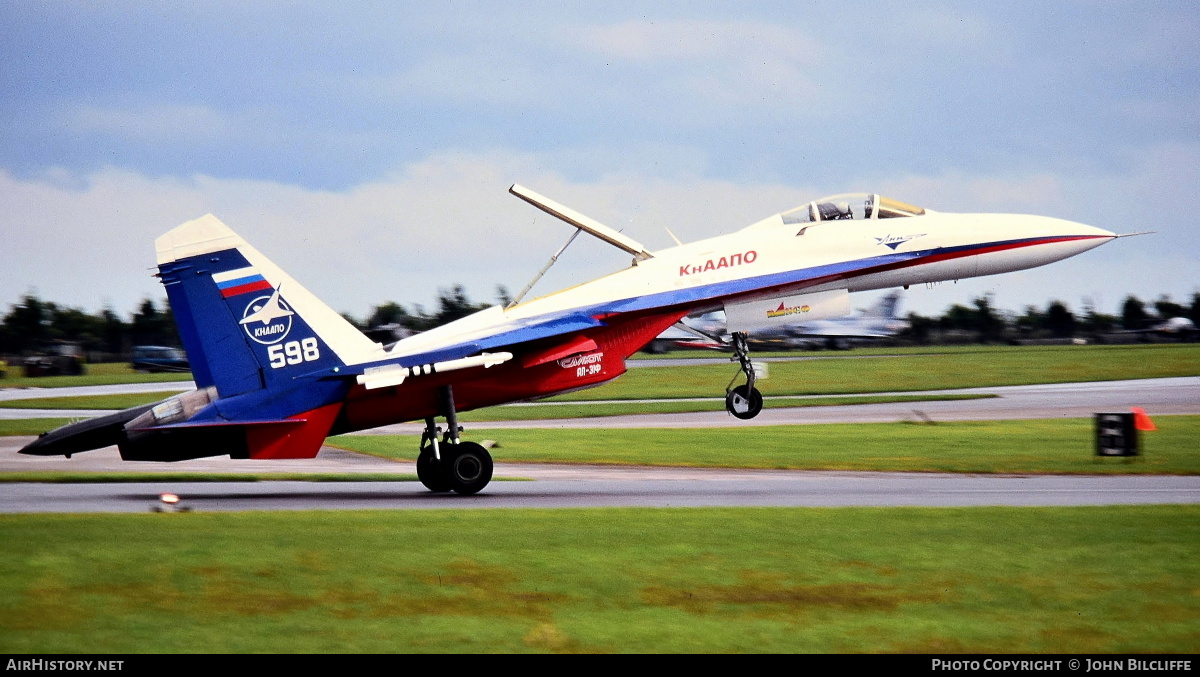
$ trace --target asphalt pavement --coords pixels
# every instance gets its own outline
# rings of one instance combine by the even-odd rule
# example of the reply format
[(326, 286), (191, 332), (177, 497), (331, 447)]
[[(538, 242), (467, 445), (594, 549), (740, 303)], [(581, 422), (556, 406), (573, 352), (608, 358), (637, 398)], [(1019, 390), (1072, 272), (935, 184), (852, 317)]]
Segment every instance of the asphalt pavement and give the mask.
[[(917, 473), (864, 473), (596, 467), (504, 464), (497, 464), (496, 476), (537, 480), (530, 482), (496, 480), (477, 497), (429, 493), (417, 482), (314, 483), (310, 482), (224, 483), (155, 482), (131, 484), (8, 484), (0, 494), (0, 512), (140, 512), (157, 507), (160, 493), (177, 493), (194, 510), (643, 506), (870, 506), (1081, 505), (1200, 502), (1200, 477), (1152, 476), (1008, 476)], [(937, 392), (997, 394), (990, 399), (774, 409), (767, 409), (753, 421), (740, 421), (722, 412), (481, 423), (469, 424), (469, 431), (503, 428), (579, 428), (698, 427), (932, 420), (973, 420), (1072, 417), (1088, 417), (1097, 412), (1143, 407), (1152, 415), (1200, 414), (1200, 377), (985, 388)], [(0, 437), (0, 472), (40, 470), (237, 473), (415, 473), (413, 463), (387, 460), (324, 447), (316, 459), (260, 461), (216, 457), (173, 463), (123, 462), (114, 447), (78, 454), (72, 458), (23, 456), (16, 453), (31, 437)], [(361, 433), (420, 434), (420, 424), (400, 424)], [(101, 394), (130, 386), (100, 386), (86, 394)], [(139, 384), (156, 388), (150, 392), (169, 392), (167, 384)]]
[(159, 496), (168, 492), (181, 498), (180, 506), (197, 511), (499, 508), (634, 507), (896, 507), (1053, 506), (1200, 503), (1200, 476), (1004, 476), (924, 473), (870, 473), (794, 471), (702, 470), (504, 465), (497, 473), (531, 478), (537, 481), (495, 481), (475, 497), (431, 493), (416, 482), (321, 483), (294, 481), (202, 483), (166, 481), (128, 484), (12, 484), (0, 491), (0, 513), (51, 512), (146, 512), (164, 507)]

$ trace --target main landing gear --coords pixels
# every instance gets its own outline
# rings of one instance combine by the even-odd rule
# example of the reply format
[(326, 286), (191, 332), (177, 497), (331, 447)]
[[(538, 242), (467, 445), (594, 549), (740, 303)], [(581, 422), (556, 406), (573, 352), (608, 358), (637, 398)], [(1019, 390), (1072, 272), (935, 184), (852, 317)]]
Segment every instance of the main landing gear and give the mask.
[(731, 387), (737, 376), (731, 381), (726, 390), (726, 408), (728, 412), (739, 419), (747, 420), (756, 417), (763, 408), (763, 398), (760, 392), (754, 387), (756, 376), (749, 354), (747, 336), (746, 332), (733, 332), (731, 344), (735, 354), (733, 360), (737, 360), (740, 365), (740, 371), (745, 374), (747, 380), (746, 384), (735, 387)]
[(460, 441), (459, 434), (462, 429), (458, 426), (451, 386), (447, 385), (441, 388), (442, 408), (447, 421), (447, 429), (439, 442), (440, 428), (436, 426), (434, 418), (427, 418), (416, 466), (418, 478), (427, 489), (436, 492), (453, 491), (462, 495), (472, 495), (485, 488), (493, 476), (493, 461), (488, 451), (477, 443)]

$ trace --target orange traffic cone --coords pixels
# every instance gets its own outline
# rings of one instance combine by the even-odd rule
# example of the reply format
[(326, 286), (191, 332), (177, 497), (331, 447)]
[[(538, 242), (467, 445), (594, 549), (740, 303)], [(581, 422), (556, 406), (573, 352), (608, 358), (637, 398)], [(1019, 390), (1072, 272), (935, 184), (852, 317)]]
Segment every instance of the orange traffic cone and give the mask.
[(1151, 418), (1143, 408), (1139, 407), (1132, 407), (1131, 410), (1134, 415), (1134, 420), (1135, 428), (1140, 431), (1155, 431), (1156, 427)]

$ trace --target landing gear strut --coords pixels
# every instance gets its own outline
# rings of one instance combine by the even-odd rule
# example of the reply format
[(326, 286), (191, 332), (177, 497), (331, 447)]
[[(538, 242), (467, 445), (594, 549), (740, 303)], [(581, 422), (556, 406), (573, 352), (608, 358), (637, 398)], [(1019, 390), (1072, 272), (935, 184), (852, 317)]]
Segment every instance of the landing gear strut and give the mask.
[(462, 495), (475, 494), (487, 486), (493, 475), (493, 461), (487, 450), (479, 444), (460, 441), (459, 434), (462, 429), (458, 426), (451, 385), (441, 388), (442, 409), (447, 421), (447, 428), (439, 443), (438, 435), (442, 432), (432, 417), (426, 419), (426, 428), (422, 436), (420, 451), (416, 464), (418, 477), (424, 486), (434, 492), (453, 491)]
[(726, 408), (728, 412), (739, 419), (747, 420), (756, 417), (763, 408), (763, 398), (760, 392), (754, 387), (756, 376), (749, 353), (747, 337), (746, 332), (733, 332), (732, 337), (732, 345), (735, 355), (733, 359), (738, 361), (740, 365), (740, 371), (745, 374), (747, 382), (742, 386), (732, 387), (733, 381), (737, 379), (736, 375), (727, 387), (726, 394)]

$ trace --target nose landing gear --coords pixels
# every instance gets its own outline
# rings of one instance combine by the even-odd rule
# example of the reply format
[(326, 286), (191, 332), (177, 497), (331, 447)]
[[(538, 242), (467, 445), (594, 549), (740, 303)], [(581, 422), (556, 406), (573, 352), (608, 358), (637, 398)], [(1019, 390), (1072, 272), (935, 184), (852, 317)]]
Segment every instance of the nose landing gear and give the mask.
[(726, 408), (728, 412), (739, 419), (746, 420), (756, 417), (763, 408), (763, 398), (761, 394), (755, 387), (756, 374), (749, 353), (747, 337), (746, 332), (734, 332), (731, 337), (731, 344), (735, 354), (733, 359), (739, 362), (741, 373), (745, 374), (747, 382), (742, 386), (732, 387), (733, 381), (737, 380), (737, 374), (726, 388)]

